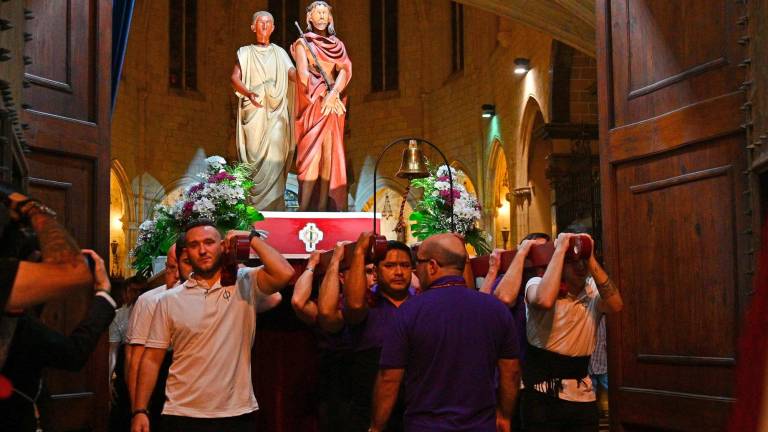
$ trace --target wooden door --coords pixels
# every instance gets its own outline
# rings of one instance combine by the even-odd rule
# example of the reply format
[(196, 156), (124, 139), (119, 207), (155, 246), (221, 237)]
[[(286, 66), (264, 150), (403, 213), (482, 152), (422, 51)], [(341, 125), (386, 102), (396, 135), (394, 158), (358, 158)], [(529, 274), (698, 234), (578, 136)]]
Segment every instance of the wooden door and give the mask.
[[(28, 155), (29, 171), (29, 193), (45, 202), (57, 212), (60, 220), (72, 233), (80, 246), (93, 248), (108, 259), (110, 92), (111, 23), (111, 0), (26, 0), (26, 7), (34, 18), (26, 22), (26, 31), (32, 35), (25, 52), (32, 63), (26, 67), (25, 79), (31, 84), (24, 92), (24, 121), (31, 125), (27, 134), (32, 149)], [(107, 344), (104, 338), (84, 370), (75, 373), (47, 372), (46, 384), (52, 396), (52, 402), (43, 413), (47, 431), (105, 431), (109, 406)], [(42, 318), (51, 327), (67, 333), (82, 319), (92, 298), (92, 292), (82, 292), (60, 301), (46, 305)]]
[(738, 66), (746, 55), (742, 39), (744, 28), (736, 23), (745, 13), (741, 2), (730, 0), (597, 0), (597, 22), (600, 106), (601, 166), (606, 262), (624, 297), (625, 310), (609, 321), (609, 354), (612, 431), (722, 431), (732, 402), (737, 331), (748, 291), (750, 223), (746, 170), (744, 116), (740, 109), (744, 101), (744, 70)]

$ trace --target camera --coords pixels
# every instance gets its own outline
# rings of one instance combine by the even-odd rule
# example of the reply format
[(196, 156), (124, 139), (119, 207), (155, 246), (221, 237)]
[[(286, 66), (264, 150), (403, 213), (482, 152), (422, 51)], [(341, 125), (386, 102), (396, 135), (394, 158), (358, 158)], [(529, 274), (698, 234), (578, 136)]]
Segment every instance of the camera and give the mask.
[(0, 256), (14, 258), (21, 260), (26, 260), (30, 258), (34, 252), (39, 250), (39, 243), (35, 234), (29, 225), (23, 222), (12, 220), (10, 211), (11, 201), (9, 197), (15, 193), (19, 193), (19, 189), (14, 185), (4, 182), (0, 182), (0, 240)]
[(0, 202), (0, 240), (0, 257), (6, 257), (15, 258), (21, 260), (28, 260), (34, 252), (39, 250), (39, 243), (36, 235), (30, 226), (21, 222), (13, 221), (10, 219), (8, 206)]
[(93, 274), (95, 269), (95, 262), (91, 255), (87, 254), (88, 253), (84, 253), (82, 254), (86, 261), (88, 265), (91, 274)]

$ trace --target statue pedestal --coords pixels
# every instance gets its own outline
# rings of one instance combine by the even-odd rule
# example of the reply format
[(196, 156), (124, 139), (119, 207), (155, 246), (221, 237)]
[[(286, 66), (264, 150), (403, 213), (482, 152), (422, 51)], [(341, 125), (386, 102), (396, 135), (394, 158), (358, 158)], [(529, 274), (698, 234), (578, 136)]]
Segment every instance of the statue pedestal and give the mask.
[(340, 241), (356, 241), (361, 232), (374, 230), (374, 216), (376, 220), (376, 232), (380, 226), (380, 214), (368, 212), (278, 212), (262, 211), (265, 220), (254, 223), (255, 228), (269, 231), (268, 243), (282, 254), (286, 259), (300, 259), (307, 258), (312, 251), (319, 250), (330, 250)]

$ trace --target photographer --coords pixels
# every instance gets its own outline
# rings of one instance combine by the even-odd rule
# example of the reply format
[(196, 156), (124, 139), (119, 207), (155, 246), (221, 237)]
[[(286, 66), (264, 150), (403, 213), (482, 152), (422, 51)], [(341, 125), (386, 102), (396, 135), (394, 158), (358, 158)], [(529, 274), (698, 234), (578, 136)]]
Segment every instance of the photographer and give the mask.
[(83, 368), (97, 344), (102, 334), (106, 331), (115, 315), (116, 304), (110, 295), (111, 286), (103, 260), (93, 250), (83, 250), (83, 253), (91, 257), (94, 263), (95, 284), (93, 288), (95, 295), (86, 315), (68, 337), (48, 327), (29, 312), (21, 316), (17, 320), (6, 364), (2, 369), (2, 374), (10, 378), (14, 388), (12, 396), (8, 399), (0, 401), (0, 431), (25, 431), (40, 430), (41, 424), (38, 406), (46, 398), (42, 396), (44, 390), (41, 377), (42, 369), (47, 367), (72, 371), (76, 371)]
[[(67, 231), (56, 221), (54, 212), (45, 205), (18, 192), (9, 184), (0, 182), (0, 249), (0, 310), (16, 310), (39, 304), (77, 289), (92, 285), (93, 279), (79, 248)], [(30, 241), (25, 235), (30, 227), (36, 236), (43, 262), (33, 262), (25, 260), (34, 247), (30, 247)], [(7, 349), (6, 340), (1, 336), (4, 332), (0, 329), (0, 368), (4, 362), (4, 353)]]
[(619, 312), (623, 306), (620, 293), (595, 258), (593, 247), (588, 259), (575, 249), (576, 241), (593, 241), (585, 234), (560, 233), (555, 242), (555, 251), (543, 277), (532, 277), (526, 285), (525, 298), (528, 305), (527, 338), (529, 343), (526, 360), (523, 366), (522, 419), (525, 431), (598, 431), (598, 413), (591, 381), (588, 372), (588, 363), (596, 343), (596, 329), (601, 314)]

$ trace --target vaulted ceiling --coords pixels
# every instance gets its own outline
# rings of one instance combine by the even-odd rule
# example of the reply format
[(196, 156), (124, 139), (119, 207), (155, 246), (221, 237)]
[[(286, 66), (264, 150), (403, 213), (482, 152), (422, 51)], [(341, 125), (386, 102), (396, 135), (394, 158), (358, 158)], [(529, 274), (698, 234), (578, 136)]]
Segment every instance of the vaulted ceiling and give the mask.
[(458, 0), (462, 3), (487, 10), (499, 15), (504, 16), (550, 34), (555, 38), (584, 52), (591, 56), (595, 56), (595, 7), (594, 0)]

